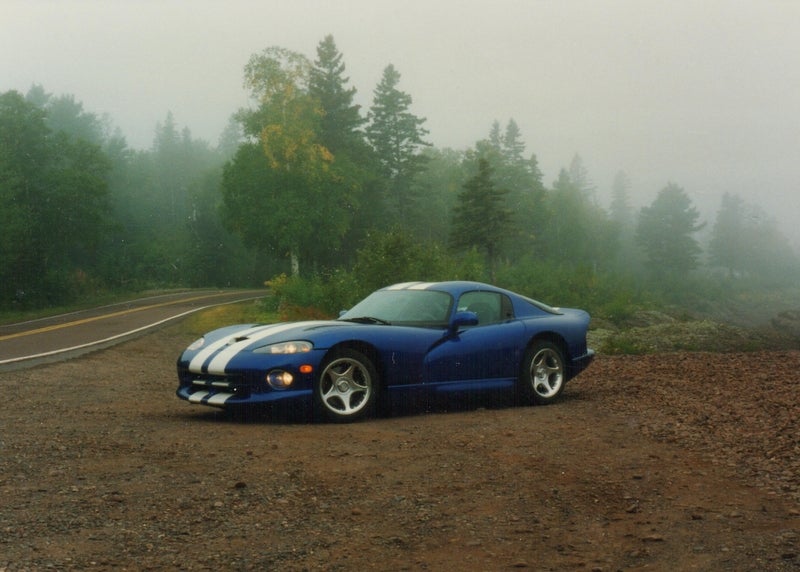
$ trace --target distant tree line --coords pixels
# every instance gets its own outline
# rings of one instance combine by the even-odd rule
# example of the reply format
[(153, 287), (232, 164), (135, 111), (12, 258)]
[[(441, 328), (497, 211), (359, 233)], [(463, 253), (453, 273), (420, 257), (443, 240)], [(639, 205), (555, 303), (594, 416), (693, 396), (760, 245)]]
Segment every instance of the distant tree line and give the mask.
[(725, 194), (713, 225), (706, 225), (684, 189), (669, 181), (651, 204), (637, 211), (631, 206), (632, 184), (623, 172), (614, 177), (609, 207), (599, 205), (585, 166), (578, 154), (548, 186), (514, 119), (491, 125), (486, 137), (467, 150), (437, 149), (426, 140), (425, 120), (412, 112), (412, 97), (401, 89), (401, 73), (391, 64), (385, 68), (367, 111), (356, 104), (343, 59), (331, 35), (318, 44), (315, 59), (275, 46), (252, 56), (243, 73), (254, 104), (235, 113), (216, 146), (193, 138), (189, 129), (179, 129), (171, 112), (156, 127), (151, 149), (133, 151), (107, 118), (88, 112), (71, 96), (55, 96), (35, 85), (25, 95), (13, 90), (0, 95), (0, 309), (66, 304), (98, 293), (173, 287), (273, 285), (300, 305), (323, 306), (329, 311), (374, 287), (399, 280), (459, 278), (487, 280), (557, 303), (601, 307), (610, 315), (652, 295), (664, 299), (700, 290), (713, 291), (720, 283), (772, 288), (795, 283), (800, 274), (797, 256), (771, 217), (737, 195)]

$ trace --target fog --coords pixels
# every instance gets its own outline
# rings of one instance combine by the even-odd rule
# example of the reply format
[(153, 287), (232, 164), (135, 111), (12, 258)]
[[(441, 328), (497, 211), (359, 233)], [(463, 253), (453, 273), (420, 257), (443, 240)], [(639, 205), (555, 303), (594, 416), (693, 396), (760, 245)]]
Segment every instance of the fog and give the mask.
[(414, 97), (413, 113), (426, 118), (430, 141), (436, 146), (465, 149), (487, 136), (494, 120), (504, 125), (511, 117), (519, 124), (529, 153), (536, 153), (547, 185), (579, 153), (597, 190), (598, 201), (605, 205), (613, 177), (620, 169), (628, 174), (637, 207), (649, 203), (670, 180), (683, 187), (708, 219), (712, 219), (724, 192), (736, 193), (777, 219), (796, 247), (800, 246), (798, 170), (800, 143), (800, 2), (600, 0), (596, 2), (431, 0), (259, 1), (54, 1), (0, 0), (0, 92), (16, 89), (24, 93), (36, 82), (53, 94), (73, 94), (89, 113), (107, 114), (134, 148), (149, 148), (156, 124), (171, 111), (179, 125), (214, 144), (232, 112), (248, 103), (241, 72), (250, 55), (275, 44), (314, 57), (316, 47), (326, 34), (333, 34), (360, 102), (366, 109), (384, 68), (391, 62), (402, 74), (400, 88)]

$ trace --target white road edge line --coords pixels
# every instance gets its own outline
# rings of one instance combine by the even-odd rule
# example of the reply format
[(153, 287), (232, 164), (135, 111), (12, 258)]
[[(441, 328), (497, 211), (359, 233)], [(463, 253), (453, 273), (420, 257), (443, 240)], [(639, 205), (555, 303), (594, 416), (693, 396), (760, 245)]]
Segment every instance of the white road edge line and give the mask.
[(221, 306), (260, 298), (263, 296), (256, 296), (252, 297), (231, 301), (220, 304), (212, 304), (205, 306), (192, 309), (187, 311), (135, 329), (106, 338), (67, 348), (63, 348), (37, 354), (12, 358), (4, 360), (0, 360), (0, 365), (12, 364), (24, 361), (49, 357), (63, 353), (76, 351), (94, 346), (100, 347), (121, 338), (132, 336), (145, 330), (156, 327), (167, 322), (183, 317), (192, 313), (216, 306)]

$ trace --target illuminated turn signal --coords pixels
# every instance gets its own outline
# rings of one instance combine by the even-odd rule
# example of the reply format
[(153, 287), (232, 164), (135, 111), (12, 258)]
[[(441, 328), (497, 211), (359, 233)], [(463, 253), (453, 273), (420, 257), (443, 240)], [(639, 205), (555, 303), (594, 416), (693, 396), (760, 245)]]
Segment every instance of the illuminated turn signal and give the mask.
[(312, 366), (308, 364), (304, 364), (299, 367), (299, 372), (303, 374), (309, 374), (313, 371), (313, 367)]

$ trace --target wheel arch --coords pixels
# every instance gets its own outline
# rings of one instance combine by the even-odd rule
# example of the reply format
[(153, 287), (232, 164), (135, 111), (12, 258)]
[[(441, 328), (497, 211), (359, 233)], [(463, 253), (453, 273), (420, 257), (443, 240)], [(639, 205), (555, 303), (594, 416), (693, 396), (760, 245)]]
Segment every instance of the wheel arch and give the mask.
[(526, 347), (526, 350), (530, 349), (535, 343), (542, 341), (548, 341), (557, 345), (562, 352), (565, 359), (569, 359), (569, 348), (565, 339), (558, 333), (551, 331), (546, 331), (544, 332), (539, 332), (530, 339)]
[(347, 349), (358, 351), (370, 360), (378, 375), (378, 383), (383, 385), (384, 374), (384, 370), (382, 362), (380, 358), (380, 353), (374, 345), (362, 340), (346, 340), (333, 345), (327, 352), (323, 361), (327, 360), (329, 356), (340, 350)]
[[(555, 344), (563, 354), (566, 381), (568, 381), (577, 375), (580, 370), (575, 370), (573, 362), (573, 354), (570, 350), (570, 346), (566, 339), (558, 333), (553, 331), (547, 331), (543, 332), (539, 332), (530, 339), (526, 348), (526, 353), (536, 343), (540, 341), (548, 341)], [(524, 356), (520, 368), (524, 367)]]
[(520, 364), (521, 372), (525, 361), (524, 355), (537, 343), (541, 341), (547, 341), (556, 345), (561, 352), (565, 363), (565, 369), (567, 369), (571, 359), (567, 342), (560, 334), (552, 331), (545, 331), (543, 332), (538, 332), (533, 336), (531, 337), (526, 346)]

